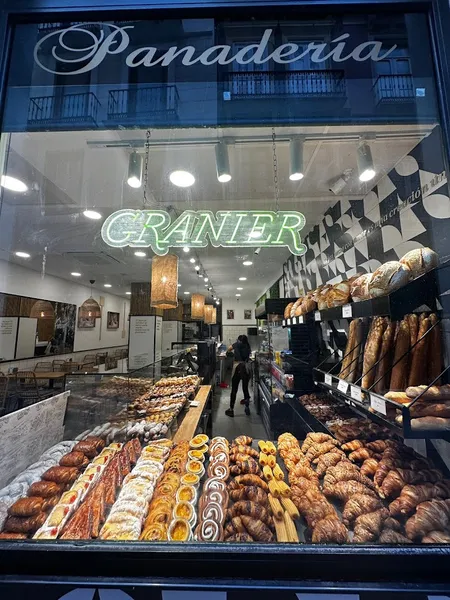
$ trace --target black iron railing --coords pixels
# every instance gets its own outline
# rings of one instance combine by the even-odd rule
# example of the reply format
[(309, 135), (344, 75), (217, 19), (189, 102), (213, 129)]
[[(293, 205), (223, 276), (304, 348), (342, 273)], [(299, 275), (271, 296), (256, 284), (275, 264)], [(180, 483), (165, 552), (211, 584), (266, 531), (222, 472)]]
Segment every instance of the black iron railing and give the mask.
[(177, 89), (175, 85), (161, 85), (159, 86), (151, 86), (112, 90), (109, 92), (108, 107), (108, 119), (111, 120), (127, 118), (131, 119), (137, 116), (150, 116), (155, 117), (159, 116), (163, 118), (169, 116), (176, 116), (178, 112), (178, 103), (179, 99)]
[(306, 70), (304, 71), (292, 71), (278, 72), (268, 71), (230, 72), (225, 75), (225, 90), (230, 92), (231, 98), (280, 97), (287, 97), (291, 96), (309, 98), (344, 97), (346, 92), (344, 72), (339, 70)]
[(53, 124), (59, 122), (85, 122), (96, 123), (100, 104), (95, 94), (88, 92), (89, 93), (67, 94), (59, 94), (48, 96), (30, 98), (28, 114), (28, 123), (42, 124), (46, 122)]
[(412, 75), (382, 75), (377, 78), (373, 87), (375, 96), (376, 103), (388, 101), (410, 101), (414, 99), (414, 91)]

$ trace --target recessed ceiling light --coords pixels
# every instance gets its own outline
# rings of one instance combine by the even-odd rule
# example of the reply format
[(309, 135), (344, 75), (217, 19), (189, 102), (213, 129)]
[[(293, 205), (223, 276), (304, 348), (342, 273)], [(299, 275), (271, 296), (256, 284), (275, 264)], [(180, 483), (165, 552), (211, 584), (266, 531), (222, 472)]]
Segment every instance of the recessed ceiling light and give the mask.
[(248, 279), (245, 277), (241, 277), (240, 276), (239, 281), (245, 281)]
[(196, 262), (195, 258), (192, 257), (189, 259), (192, 264)]
[(184, 245), (183, 250), (185, 253), (189, 253), (190, 252), (190, 248), (187, 246), (185, 246)]
[(170, 173), (169, 178), (171, 182), (175, 185), (179, 187), (188, 187), (192, 186), (195, 182), (195, 177), (190, 173), (186, 171), (182, 170), (177, 170)]
[(24, 192), (28, 190), (27, 185), (22, 181), (16, 178), (7, 175), (3, 175), (0, 180), (1, 186), (9, 190), (19, 192)]
[(260, 238), (262, 235), (262, 231), (251, 231), (249, 235), (249, 237), (254, 238)]
[(131, 291), (127, 291), (126, 294), (127, 295), (131, 295)]
[(77, 272), (71, 272), (71, 275), (75, 277), (80, 277), (81, 275), (81, 273)]
[(178, 283), (178, 287), (181, 287), (181, 285), (182, 284)]
[(299, 172), (295, 172), (297, 173), (292, 173), (289, 177), (290, 180), (293, 181), (297, 181), (301, 180), (304, 176), (303, 173)]
[(189, 291), (185, 291), (184, 293), (185, 295), (189, 295), (191, 293)]
[(111, 284), (104, 284), (104, 287), (109, 288), (113, 287), (112, 286)]
[(200, 266), (199, 265), (195, 265), (194, 268), (197, 272), (198, 271), (200, 270)]
[(198, 276), (201, 278), (204, 276), (200, 273), (198, 273)]
[(135, 254), (134, 255), (138, 257), (146, 257), (146, 252), (141, 251), (137, 251), (133, 253)]
[(102, 215), (98, 212), (94, 210), (86, 209), (83, 213), (84, 216), (90, 219), (97, 220), (102, 218)]
[(235, 297), (239, 297), (242, 295), (238, 293), (234, 294), (237, 296)]
[(208, 287), (208, 284), (205, 284), (205, 287)]
[(15, 254), (17, 257), (24, 258), (30, 258), (30, 254), (20, 251), (15, 252)]
[(212, 298), (215, 300), (217, 300), (217, 297), (215, 296)]
[(243, 266), (250, 266), (254, 263), (251, 261), (247, 261), (249, 260), (243, 262)]
[(243, 290), (243, 288), (242, 287), (238, 287), (235, 289), (239, 290)]
[(208, 277), (205, 276), (204, 279), (205, 282), (208, 282), (209, 278), (208, 280)]
[(217, 299), (216, 304), (219, 305), (220, 303), (219, 299), (218, 301)]
[(360, 174), (359, 178), (361, 182), (365, 182), (369, 181), (375, 177), (376, 173), (374, 169), (366, 169)]

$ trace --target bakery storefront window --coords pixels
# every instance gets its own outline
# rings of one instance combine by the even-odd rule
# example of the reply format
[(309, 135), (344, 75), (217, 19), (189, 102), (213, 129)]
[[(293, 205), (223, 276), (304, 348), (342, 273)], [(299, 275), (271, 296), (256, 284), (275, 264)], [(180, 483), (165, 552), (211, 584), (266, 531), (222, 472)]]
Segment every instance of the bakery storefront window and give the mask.
[(279, 549), (321, 544), (419, 546), (450, 543), (450, 386), (448, 376), (449, 328), (449, 196), (427, 15), (358, 15), (321, 18), (178, 18), (151, 20), (17, 24), (14, 29), (1, 137), (0, 302), (0, 543), (64, 544), (75, 541), (142, 545), (216, 542), (225, 549), (233, 544), (276, 544)]

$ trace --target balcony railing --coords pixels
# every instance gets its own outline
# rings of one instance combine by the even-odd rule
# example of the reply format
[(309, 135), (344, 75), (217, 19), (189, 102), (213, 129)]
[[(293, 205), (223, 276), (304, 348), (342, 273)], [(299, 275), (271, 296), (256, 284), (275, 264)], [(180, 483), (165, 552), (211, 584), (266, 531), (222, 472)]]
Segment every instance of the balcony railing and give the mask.
[(98, 112), (100, 104), (94, 93), (88, 93), (69, 94), (65, 95), (60, 94), (49, 96), (30, 98), (28, 114), (28, 123), (41, 125), (48, 124), (62, 123), (83, 124), (96, 124)]
[(137, 117), (145, 117), (158, 118), (162, 120), (170, 116), (177, 116), (178, 112), (178, 103), (179, 99), (177, 89), (175, 85), (169, 85), (165, 86), (151, 86), (112, 90), (109, 93), (108, 108), (108, 120), (127, 119), (132, 120)]
[(377, 104), (383, 102), (399, 102), (412, 101), (414, 98), (413, 80), (412, 75), (380, 75), (377, 79), (373, 87), (374, 89), (375, 99)]
[(344, 97), (346, 93), (344, 72), (339, 70), (306, 70), (304, 71), (294, 71), (276, 72), (268, 71), (230, 72), (225, 75), (225, 90), (230, 92), (231, 99), (236, 98), (240, 99), (262, 97), (262, 98), (277, 97), (328, 98)]

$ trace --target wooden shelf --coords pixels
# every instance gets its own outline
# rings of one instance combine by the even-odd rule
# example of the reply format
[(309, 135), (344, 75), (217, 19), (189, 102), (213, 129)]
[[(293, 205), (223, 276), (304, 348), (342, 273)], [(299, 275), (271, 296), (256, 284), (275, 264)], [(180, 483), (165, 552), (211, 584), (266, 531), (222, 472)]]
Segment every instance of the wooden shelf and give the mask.
[(202, 385), (199, 389), (195, 398), (195, 401), (199, 402), (199, 406), (189, 408), (173, 438), (173, 442), (177, 443), (183, 440), (189, 440), (194, 437), (197, 427), (210, 395), (212, 387), (211, 385)]

